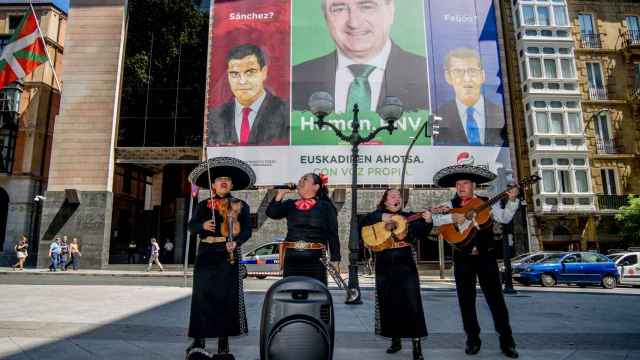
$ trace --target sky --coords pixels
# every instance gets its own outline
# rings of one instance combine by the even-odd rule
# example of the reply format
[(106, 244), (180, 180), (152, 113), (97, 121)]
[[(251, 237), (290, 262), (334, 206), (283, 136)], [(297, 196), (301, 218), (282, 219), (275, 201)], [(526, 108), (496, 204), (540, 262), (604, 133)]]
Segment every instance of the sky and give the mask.
[[(47, 1), (39, 0), (32, 0), (33, 4), (40, 2), (52, 2), (57, 6), (63, 10), (63, 11), (68, 12), (69, 4), (69, 0), (51, 0)], [(0, 4), (17, 3), (23, 3), (28, 4), (30, 0), (0, 0)]]

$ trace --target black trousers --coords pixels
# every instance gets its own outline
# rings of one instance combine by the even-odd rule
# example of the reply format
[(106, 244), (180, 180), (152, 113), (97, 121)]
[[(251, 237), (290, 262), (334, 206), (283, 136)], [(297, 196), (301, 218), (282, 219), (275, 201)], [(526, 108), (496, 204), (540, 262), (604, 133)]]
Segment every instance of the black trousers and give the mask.
[(456, 287), (463, 323), (464, 329), (469, 339), (478, 339), (481, 330), (477, 319), (476, 306), (476, 278), (478, 279), (484, 296), (491, 311), (496, 332), (500, 335), (501, 341), (512, 341), (512, 331), (509, 322), (508, 311), (504, 299), (496, 260), (494, 256), (486, 254), (471, 255), (455, 251), (454, 258)]

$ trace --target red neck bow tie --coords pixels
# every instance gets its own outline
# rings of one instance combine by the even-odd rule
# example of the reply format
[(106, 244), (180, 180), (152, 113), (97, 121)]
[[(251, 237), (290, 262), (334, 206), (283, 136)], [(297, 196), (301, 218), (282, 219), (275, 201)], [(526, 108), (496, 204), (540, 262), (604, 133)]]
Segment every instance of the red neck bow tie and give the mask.
[(315, 199), (311, 198), (312, 199), (300, 199), (296, 201), (295, 200), (295, 205), (298, 210), (307, 211), (313, 208), (316, 204), (317, 203)]
[(212, 208), (216, 209), (216, 210), (220, 208), (221, 204), (226, 200), (221, 198), (216, 198), (214, 199), (210, 199), (207, 204), (208, 208), (212, 209)]

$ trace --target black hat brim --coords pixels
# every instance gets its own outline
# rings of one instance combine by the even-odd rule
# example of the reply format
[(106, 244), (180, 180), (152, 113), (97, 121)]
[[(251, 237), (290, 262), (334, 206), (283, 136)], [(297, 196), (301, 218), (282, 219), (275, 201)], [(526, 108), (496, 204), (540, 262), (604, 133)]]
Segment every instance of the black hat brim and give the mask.
[[(247, 163), (239, 159), (228, 157), (216, 157), (202, 163), (191, 172), (189, 176), (189, 181), (201, 188), (209, 189), (211, 184), (219, 177), (227, 177), (231, 179), (234, 190), (244, 190), (254, 185), (256, 178), (255, 173)], [(206, 173), (208, 169), (209, 174)]]
[(496, 175), (487, 169), (481, 167), (468, 165), (453, 165), (438, 171), (434, 176), (433, 181), (437, 186), (446, 188), (455, 187), (456, 182), (460, 180), (469, 180), (477, 184), (483, 184), (492, 181), (496, 178)]

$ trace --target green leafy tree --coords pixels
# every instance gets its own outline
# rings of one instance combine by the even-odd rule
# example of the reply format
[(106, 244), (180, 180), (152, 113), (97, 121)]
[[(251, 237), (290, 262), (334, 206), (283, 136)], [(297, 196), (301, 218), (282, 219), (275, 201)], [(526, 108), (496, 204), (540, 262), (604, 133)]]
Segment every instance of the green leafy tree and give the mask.
[(122, 98), (120, 111), (119, 146), (201, 146), (202, 128), (204, 120), (204, 102), (206, 86), (206, 66), (208, 43), (208, 28), (209, 18), (208, 7), (203, 0), (130, 0), (129, 4)]
[(629, 204), (620, 208), (618, 212), (615, 216), (615, 218), (622, 227), (622, 232), (625, 237), (625, 242), (627, 246), (640, 246), (640, 196), (636, 195), (628, 195)]

